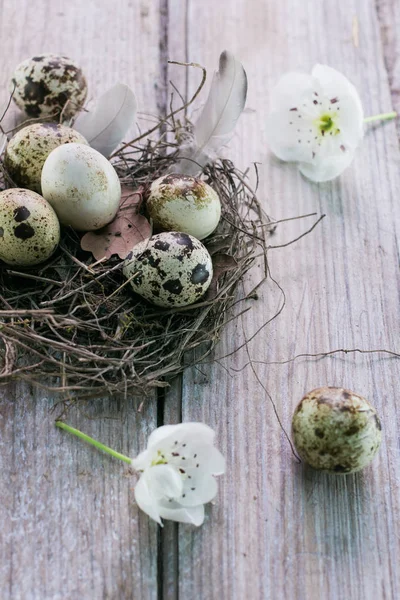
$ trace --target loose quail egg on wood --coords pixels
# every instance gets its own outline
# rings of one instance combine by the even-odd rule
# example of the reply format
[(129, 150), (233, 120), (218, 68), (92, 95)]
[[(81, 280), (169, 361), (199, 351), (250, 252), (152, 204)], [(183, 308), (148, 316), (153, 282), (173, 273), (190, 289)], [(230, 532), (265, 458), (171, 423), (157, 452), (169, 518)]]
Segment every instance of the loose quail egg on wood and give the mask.
[(11, 87), (14, 91), (13, 98), (20, 109), (24, 111), (31, 117), (36, 118), (59, 114), (65, 106), (65, 117), (69, 118), (81, 108), (85, 100), (87, 92), (87, 83), (80, 68), (68, 57), (51, 54), (41, 54), (25, 60), (18, 65), (12, 78)]
[(295, 411), (292, 422), (292, 429), (294, 444), (301, 458), (310, 465), (316, 469), (337, 473), (352, 473), (358, 471), (370, 463), (380, 447), (381, 439), (381, 426), (379, 418), (375, 409), (365, 398), (351, 391), (342, 388), (332, 387), (322, 387), (309, 392), (298, 405)]
[(211, 256), (201, 242), (192, 236), (182, 232), (164, 232), (153, 236), (150, 240), (145, 240), (134, 247), (131, 257), (126, 262), (124, 268), (124, 274), (127, 278), (131, 278), (130, 283), (135, 292), (154, 304), (163, 307), (176, 307), (189, 305), (194, 303), (202, 297), (210, 285), (213, 273)]
[(147, 209), (156, 229), (161, 230), (186, 232), (200, 240), (205, 238), (215, 230), (219, 222), (221, 214), (221, 205), (217, 193), (205, 182), (195, 177), (177, 174), (168, 174), (156, 180), (151, 184), (149, 196), (147, 200)]
[(69, 127), (55, 123), (36, 123), (23, 128), (17, 132), (8, 143), (5, 155), (5, 166), (7, 171), (12, 179), (18, 186), (32, 190), (41, 193), (41, 174), (44, 163), (51, 151), (62, 144), (71, 143), (79, 143), (88, 145), (87, 141), (81, 134)]
[(53, 209), (43, 197), (33, 191), (17, 188), (13, 188), (0, 192), (0, 259), (11, 265), (25, 266), (36, 265), (48, 259), (56, 249), (60, 238), (60, 228), (58, 219)]
[(46, 160), (42, 170), (41, 183), (43, 196), (53, 207), (56, 212), (61, 223), (70, 226), (79, 231), (88, 231), (100, 229), (112, 221), (117, 212), (121, 196), (121, 186), (117, 173), (109, 161), (101, 154), (89, 146), (75, 143), (61, 145), (52, 151)]

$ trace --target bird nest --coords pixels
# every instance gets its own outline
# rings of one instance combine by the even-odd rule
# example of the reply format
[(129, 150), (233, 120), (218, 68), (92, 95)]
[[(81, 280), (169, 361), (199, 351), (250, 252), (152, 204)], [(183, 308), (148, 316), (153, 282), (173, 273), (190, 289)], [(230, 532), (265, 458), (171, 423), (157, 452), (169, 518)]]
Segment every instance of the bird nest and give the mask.
[[(168, 385), (168, 381), (189, 365), (204, 359), (214, 348), (226, 323), (241, 313), (240, 305), (255, 294), (251, 292), (239, 301), (236, 287), (260, 255), (264, 257), (264, 273), (267, 277), (267, 229), (272, 223), (249, 186), (246, 174), (240, 172), (229, 160), (218, 160), (204, 170), (204, 178), (218, 193), (222, 206), (222, 218), (217, 230), (204, 242), (213, 259), (214, 277), (207, 294), (200, 302), (183, 308), (163, 309), (151, 305), (133, 293), (122, 272), (123, 262), (115, 256), (108, 260), (97, 261), (80, 247), (81, 234), (64, 228), (57, 253), (46, 263), (32, 268), (18, 269), (2, 264), (0, 270), (0, 382), (5, 383), (12, 379), (25, 380), (40, 387), (72, 397), (138, 394), (147, 395), (155, 388)], [(159, 140), (147, 139), (145, 143), (134, 142), (124, 147), (115, 157), (113, 163), (124, 186), (146, 189), (151, 181), (170, 170), (178, 156), (177, 143), (166, 141), (169, 131), (176, 131), (176, 123), (165, 121), (159, 124), (163, 131)]]
[[(151, 305), (134, 293), (122, 272), (123, 262), (115, 255), (107, 260), (97, 261), (81, 248), (81, 235), (71, 229), (63, 229), (58, 250), (49, 261), (33, 268), (16, 269), (0, 263), (0, 384), (15, 380), (23, 380), (50, 391), (61, 393), (64, 400), (108, 395), (123, 396), (138, 394), (144, 398), (156, 389), (167, 386), (169, 380), (190, 366), (201, 361), (212, 352), (226, 324), (252, 307), (257, 289), (269, 275), (267, 237), (276, 224), (264, 211), (249, 183), (248, 174), (239, 171), (231, 161), (219, 159), (204, 169), (203, 178), (218, 193), (222, 207), (222, 218), (216, 231), (203, 242), (213, 259), (214, 273), (212, 282), (206, 296), (194, 305), (171, 309), (162, 309)], [(202, 83), (190, 102), (172, 113), (134, 141), (124, 145), (111, 159), (123, 184), (145, 195), (150, 183), (167, 172), (171, 172), (179, 157), (179, 143), (190, 133), (191, 123), (185, 119), (183, 124), (175, 119), (176, 114), (187, 107), (199, 93), (205, 78), (204, 74)], [(238, 294), (238, 286), (257, 258), (262, 264), (259, 280), (250, 292)], [(3, 188), (12, 185), (2, 164)]]

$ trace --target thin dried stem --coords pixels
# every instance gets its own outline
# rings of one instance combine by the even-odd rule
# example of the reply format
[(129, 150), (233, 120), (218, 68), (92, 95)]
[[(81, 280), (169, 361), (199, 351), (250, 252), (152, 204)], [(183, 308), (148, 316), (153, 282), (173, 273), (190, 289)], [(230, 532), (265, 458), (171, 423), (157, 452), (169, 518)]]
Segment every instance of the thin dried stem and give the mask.
[(203, 71), (202, 79), (197, 89), (190, 100), (184, 104), (184, 105), (173, 111), (163, 119), (158, 122), (155, 126), (130, 142), (123, 144), (120, 149), (112, 154), (109, 158), (113, 158), (117, 156), (126, 149), (134, 145), (139, 141), (149, 136), (166, 124), (167, 122), (177, 114), (185, 110), (193, 103), (200, 93), (206, 81), (206, 69), (202, 66), (196, 63), (187, 63), (175, 61), (168, 61), (169, 64), (174, 64), (189, 67), (199, 68)]

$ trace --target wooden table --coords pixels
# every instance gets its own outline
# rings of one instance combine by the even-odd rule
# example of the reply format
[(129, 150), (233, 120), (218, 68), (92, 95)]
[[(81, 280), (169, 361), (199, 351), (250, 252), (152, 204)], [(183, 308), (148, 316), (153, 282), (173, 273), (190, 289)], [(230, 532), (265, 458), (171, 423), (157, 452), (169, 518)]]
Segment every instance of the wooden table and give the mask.
[[(259, 162), (260, 196), (268, 212), (278, 219), (315, 212), (327, 214), (321, 226), (292, 246), (270, 252), (271, 272), (286, 292), (285, 311), (258, 335), (247, 347), (257, 374), (271, 396), (285, 428), (289, 429), (294, 407), (306, 391), (324, 384), (346, 386), (371, 399), (381, 415), (385, 433), (381, 451), (372, 465), (357, 475), (331, 476), (312, 471), (295, 461), (267, 396), (250, 367), (245, 349), (225, 360), (190, 369), (169, 389), (164, 401), (150, 400), (138, 414), (138, 398), (122, 408), (111, 400), (82, 405), (68, 415), (69, 423), (131, 457), (144, 447), (147, 436), (158, 424), (201, 419), (217, 430), (218, 445), (227, 457), (227, 473), (220, 481), (220, 492), (201, 529), (169, 523), (162, 529), (137, 510), (133, 495), (134, 479), (128, 468), (54, 428), (53, 398), (21, 384), (0, 390), (0, 596), (2, 600), (192, 599), (373, 600), (400, 598), (400, 487), (399, 402), (400, 360), (385, 354), (338, 353), (321, 359), (304, 358), (284, 364), (264, 364), (304, 354), (341, 349), (387, 349), (399, 352), (400, 296), (399, 257), (400, 221), (400, 157), (398, 132), (395, 122), (370, 128), (352, 166), (335, 182), (317, 185), (304, 180), (293, 166), (272, 159), (266, 144), (265, 123), (271, 87), (285, 70), (310, 69), (317, 62), (326, 63), (345, 73), (357, 85), (367, 115), (400, 108), (400, 4), (398, 0), (159, 0), (4, 0), (0, 1), (1, 99), (6, 101), (9, 76), (20, 60), (43, 51), (69, 54), (81, 64), (88, 77), (93, 97), (119, 79), (135, 88), (141, 112), (161, 116), (169, 109), (171, 79), (184, 94), (195, 89), (200, 72), (166, 64), (167, 59), (200, 62), (212, 73), (221, 50), (228, 47), (244, 62), (249, 78), (248, 106), (228, 151), (240, 167)], [(228, 326), (214, 356), (221, 357), (273, 315), (281, 299), (273, 285), (265, 286), (247, 317)], [(288, 241), (306, 229), (308, 221), (295, 221), (279, 226), (274, 243)]]

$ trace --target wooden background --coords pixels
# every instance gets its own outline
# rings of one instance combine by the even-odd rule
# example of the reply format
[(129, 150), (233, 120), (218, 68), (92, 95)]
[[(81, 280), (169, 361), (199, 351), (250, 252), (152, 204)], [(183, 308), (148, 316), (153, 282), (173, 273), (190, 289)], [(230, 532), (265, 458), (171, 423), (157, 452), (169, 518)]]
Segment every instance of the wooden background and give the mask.
[[(275, 402), (284, 426), (289, 429), (293, 409), (306, 391), (323, 384), (346, 386), (368, 397), (378, 409), (385, 427), (382, 448), (374, 463), (361, 474), (329, 477), (295, 463), (267, 396), (247, 364), (248, 356), (245, 351), (222, 361), (187, 370), (162, 400), (148, 402), (138, 415), (136, 400), (122, 410), (111, 400), (84, 405), (69, 414), (69, 423), (132, 457), (144, 446), (147, 436), (157, 424), (201, 419), (217, 430), (218, 445), (227, 457), (227, 474), (221, 479), (218, 498), (200, 529), (168, 523), (163, 530), (138, 511), (133, 498), (134, 479), (128, 468), (54, 428), (53, 398), (20, 385), (0, 390), (0, 596), (2, 600), (192, 599), (363, 600), (400, 598), (399, 359), (377, 354), (339, 354), (323, 359), (300, 359), (285, 365), (256, 364), (257, 374)], [(249, 357), (266, 362), (282, 360), (304, 352), (323, 352), (337, 348), (390, 349), (399, 352), (400, 294), (399, 259), (400, 214), (400, 127), (393, 122), (370, 128), (352, 166), (335, 182), (315, 186), (301, 177), (293, 166), (273, 160), (266, 146), (265, 123), (271, 87), (285, 70), (309, 69), (318, 61), (343, 71), (358, 87), (367, 115), (400, 108), (400, 2), (396, 0), (96, 0), (0, 0), (1, 100), (6, 101), (8, 79), (20, 60), (43, 51), (68, 54), (82, 64), (94, 97), (119, 79), (134, 87), (142, 113), (164, 114), (170, 103), (170, 79), (184, 92), (195, 89), (200, 73), (165, 64), (167, 59), (194, 60), (213, 72), (221, 50), (228, 47), (243, 61), (249, 77), (248, 107), (228, 152), (241, 167), (259, 161), (261, 197), (268, 212), (278, 219), (313, 212), (327, 214), (319, 228), (296, 244), (270, 253), (271, 271), (287, 293), (285, 312), (248, 345)], [(244, 320), (228, 326), (215, 355), (221, 358), (277, 310), (281, 297), (267, 285)], [(307, 228), (307, 221), (296, 221), (280, 226), (273, 243), (290, 240)]]

